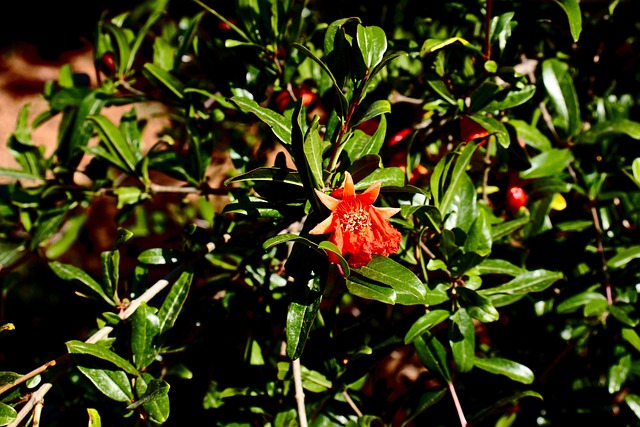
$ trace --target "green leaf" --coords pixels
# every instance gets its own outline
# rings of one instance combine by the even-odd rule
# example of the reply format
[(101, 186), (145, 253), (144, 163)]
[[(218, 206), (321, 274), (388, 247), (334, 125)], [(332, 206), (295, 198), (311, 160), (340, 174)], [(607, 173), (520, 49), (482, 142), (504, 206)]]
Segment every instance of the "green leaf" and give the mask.
[(451, 382), (451, 374), (448, 367), (446, 351), (443, 345), (430, 333), (425, 333), (425, 334), (417, 338), (413, 342), (422, 363), (428, 370), (438, 375), (446, 382), (450, 384)]
[(636, 318), (631, 316), (633, 309), (631, 305), (623, 303), (618, 303), (607, 306), (608, 310), (611, 314), (615, 318), (620, 322), (628, 326), (633, 327), (637, 326), (640, 321)]
[(498, 320), (499, 314), (491, 300), (471, 289), (463, 287), (457, 287), (456, 292), (460, 295), (461, 301), (466, 308), (470, 316), (484, 323), (492, 322)]
[(61, 279), (70, 281), (75, 280), (85, 285), (94, 292), (101, 297), (108, 303), (114, 307), (115, 303), (113, 299), (105, 293), (102, 286), (90, 276), (82, 270), (72, 265), (62, 263), (57, 261), (53, 261), (48, 263), (53, 272)]
[(90, 380), (98, 390), (108, 397), (116, 401), (123, 402), (130, 402), (133, 398), (133, 394), (129, 378), (125, 372), (121, 370), (104, 369), (91, 367), (88, 365), (83, 364), (78, 366), (78, 370)]
[(235, 182), (252, 181), (264, 181), (275, 182), (292, 185), (299, 187), (303, 187), (303, 185), (299, 173), (288, 169), (276, 167), (260, 167), (240, 175), (235, 176), (226, 180), (224, 185), (228, 185)]
[(101, 427), (101, 418), (98, 411), (96, 409), (92, 408), (87, 408), (87, 412), (89, 419), (88, 427)]
[(387, 100), (376, 100), (370, 105), (362, 116), (361, 116), (356, 124), (357, 125), (381, 115), (387, 113), (391, 113), (391, 103)]
[(487, 215), (484, 210), (479, 210), (478, 215), (470, 228), (464, 244), (464, 248), (466, 252), (474, 252), (482, 257), (486, 257), (491, 253), (492, 245), (492, 230), (488, 221)]
[(148, 413), (150, 420), (156, 423), (163, 423), (167, 421), (170, 413), (170, 405), (168, 393), (170, 386), (166, 381), (153, 378), (150, 374), (144, 373), (136, 379), (135, 387), (138, 400), (126, 408), (131, 411), (142, 404), (144, 410)]
[(504, 96), (498, 96), (482, 109), (486, 111), (503, 111), (523, 104), (527, 102), (535, 95), (536, 89), (536, 85), (527, 85), (517, 90), (514, 88), (504, 91)]
[(510, 144), (509, 134), (506, 128), (503, 123), (499, 121), (492, 117), (482, 114), (477, 114), (472, 114), (467, 116), (474, 121), (479, 124), (491, 134), (495, 136), (499, 145), (500, 145), (504, 148), (508, 148)]
[(409, 344), (419, 337), (424, 333), (428, 331), (448, 318), (450, 314), (449, 310), (437, 309), (428, 312), (416, 320), (404, 337), (404, 343)]
[(403, 187), (405, 180), (404, 174), (400, 168), (394, 167), (387, 167), (374, 170), (372, 173), (355, 184), (355, 190), (362, 190), (366, 189), (377, 181), (380, 181), (382, 187)]
[(303, 366), (301, 369), (301, 375), (303, 386), (306, 390), (317, 393), (321, 393), (331, 389), (333, 385), (331, 381), (326, 378), (326, 376), (314, 370), (310, 370)]
[(637, 332), (633, 329), (629, 328), (623, 328), (621, 332), (622, 332), (622, 338), (630, 344), (637, 350), (640, 351), (640, 337)]
[(358, 23), (357, 30), (357, 43), (364, 60), (366, 67), (370, 70), (381, 62), (387, 49), (387, 41), (385, 33), (382, 28), (375, 26), (363, 26)]
[(4, 426), (12, 423), (17, 417), (17, 411), (12, 407), (4, 403), (0, 402), (0, 425)]
[[(141, 46), (150, 29), (166, 12), (164, 10), (160, 10), (154, 12), (149, 15), (142, 28), (138, 32), (131, 46), (131, 50), (126, 63), (126, 72), (128, 72), (132, 69), (137, 53)], [(159, 66), (158, 69), (162, 69)]]
[[(450, 207), (459, 189), (468, 178), (466, 172), (466, 168), (470, 162), (472, 156), (480, 141), (476, 140), (468, 143), (461, 154), (455, 160), (455, 164), (450, 176), (445, 175), (440, 178), (440, 182), (433, 182), (432, 176), (431, 188), (437, 187), (443, 191), (442, 198), (439, 203), (436, 203), (436, 207), (445, 215), (450, 214)], [(445, 157), (440, 162), (446, 162)]]
[(286, 322), (287, 354), (292, 360), (298, 359), (302, 353), (310, 330), (317, 315), (322, 298), (320, 276), (315, 276), (306, 283), (294, 283), (294, 295), (293, 300), (289, 306)]
[(474, 365), (483, 370), (495, 374), (503, 375), (515, 381), (525, 384), (531, 384), (534, 379), (534, 373), (526, 366), (507, 359), (494, 357), (492, 358), (481, 358), (477, 357), (475, 360)]
[(513, 119), (508, 122), (515, 128), (519, 139), (521, 139), (529, 146), (541, 151), (549, 151), (552, 147), (550, 140), (539, 130), (537, 128), (522, 120)]
[(602, 301), (606, 302), (606, 297), (600, 293), (589, 291), (572, 296), (561, 302), (557, 305), (556, 310), (559, 313), (567, 313), (575, 311), (588, 304), (594, 301)]
[(5, 177), (18, 180), (19, 179), (24, 179), (33, 180), (40, 183), (44, 182), (44, 178), (37, 174), (22, 171), (15, 169), (10, 168), (0, 167), (0, 175)]
[(367, 264), (357, 269), (352, 269), (352, 274), (357, 274), (369, 280), (386, 285), (399, 292), (404, 292), (409, 293), (419, 298), (425, 298), (426, 292), (422, 281), (410, 270), (398, 263), (387, 257), (378, 255), (373, 255), (371, 261)]
[(479, 275), (485, 275), (492, 274), (513, 276), (517, 276), (526, 270), (513, 264), (505, 260), (499, 259), (487, 259), (480, 263), (476, 268)]
[(342, 255), (341, 251), (336, 245), (326, 239), (318, 244), (318, 248), (326, 252), (332, 252), (339, 261), (341, 268), (342, 268), (344, 277), (349, 277), (351, 273), (350, 267), (348, 263)]
[(452, 44), (457, 42), (470, 49), (475, 52), (479, 52), (477, 47), (476, 47), (466, 40), (462, 38), (458, 37), (453, 37), (448, 39), (443, 40), (439, 39), (427, 39), (421, 47), (420, 52), (420, 56), (424, 57), (434, 52)]
[(527, 294), (533, 292), (540, 292), (546, 289), (557, 281), (563, 278), (563, 274), (559, 272), (555, 272), (542, 269), (527, 271), (517, 276), (513, 279), (499, 286), (487, 289), (480, 290), (479, 292), (484, 295), (492, 295), (501, 293), (513, 295), (522, 294)]
[(118, 166), (125, 165), (124, 171), (131, 173), (135, 172), (135, 168), (137, 163), (142, 157), (141, 153), (135, 151), (126, 139), (118, 127), (113, 124), (109, 119), (101, 115), (87, 116), (87, 120), (93, 124), (101, 139), (105, 144), (108, 151), (111, 155), (119, 160)]
[(176, 250), (172, 249), (160, 248), (151, 248), (144, 251), (138, 255), (138, 261), (144, 264), (151, 265), (157, 265), (174, 264), (178, 262), (180, 253)]
[(607, 261), (607, 266), (614, 269), (621, 268), (625, 267), (632, 259), (640, 258), (640, 245), (636, 245), (621, 250), (612, 257)]
[(554, 120), (556, 127), (561, 129), (569, 136), (575, 135), (579, 131), (581, 126), (580, 115), (580, 109), (576, 90), (573, 84), (573, 80), (568, 70), (568, 66), (556, 58), (545, 60), (542, 64), (542, 76), (544, 85), (549, 95), (554, 106), (555, 115)]
[(358, 276), (351, 274), (346, 281), (346, 285), (349, 292), (354, 295), (362, 298), (374, 300), (389, 304), (395, 304), (397, 295), (395, 291), (391, 288), (377, 283), (368, 281)]
[(608, 377), (608, 390), (610, 394), (614, 394), (620, 391), (623, 385), (626, 381), (631, 371), (632, 359), (630, 354), (626, 354), (619, 358), (616, 364), (612, 365), (609, 370)]
[(314, 188), (321, 188), (323, 185), (323, 168), (322, 164), (323, 160), (323, 142), (320, 136), (319, 125), (319, 121), (315, 120), (309, 128), (305, 136), (304, 141), (303, 148), (307, 164), (309, 165), (309, 170), (313, 178), (314, 184)]
[(126, 35), (124, 31), (119, 27), (110, 22), (102, 23), (102, 25), (105, 29), (111, 33), (116, 42), (118, 58), (118, 69), (117, 71), (118, 75), (123, 76), (126, 74), (127, 69), (127, 65), (131, 56), (131, 53), (128, 40)]
[(456, 370), (463, 373), (469, 371), (474, 367), (475, 351), (475, 327), (472, 319), (465, 308), (461, 307), (451, 316), (452, 326), (449, 330), (449, 340), (455, 364)]
[(633, 411), (637, 418), (640, 418), (640, 396), (630, 393), (626, 394), (624, 398), (625, 402), (629, 408)]
[(283, 143), (285, 147), (289, 147), (291, 143), (291, 124), (284, 116), (269, 109), (261, 106), (251, 99), (246, 97), (234, 96), (230, 100), (240, 108), (240, 110), (246, 113), (253, 113), (262, 121), (270, 127), (276, 137)]
[(520, 179), (530, 179), (546, 177), (553, 177), (562, 174), (567, 168), (574, 158), (570, 149), (551, 149), (537, 155), (531, 159), (531, 167), (524, 171), (520, 172)]
[(409, 417), (404, 420), (400, 427), (404, 427), (408, 425), (414, 425), (410, 424), (412, 420), (432, 406), (436, 403), (440, 401), (447, 393), (447, 389), (443, 388), (439, 388), (441, 389), (429, 390), (422, 394), (418, 400), (418, 402), (410, 413)]
[(317, 244), (306, 238), (300, 236), (296, 234), (288, 233), (278, 235), (268, 239), (263, 243), (263, 249), (267, 250), (279, 244), (288, 242), (292, 241), (296, 241), (305, 245), (312, 248), (317, 248), (318, 246)]
[(626, 119), (615, 119), (597, 123), (584, 132), (578, 135), (575, 139), (575, 143), (593, 144), (611, 135), (625, 135), (636, 140), (640, 140), (640, 123)]
[(75, 340), (72, 340), (65, 343), (70, 354), (74, 355), (76, 354), (89, 355), (111, 363), (123, 370), (123, 371), (132, 375), (140, 375), (137, 369), (127, 361), (120, 356), (110, 350), (99, 344), (87, 343)]
[(172, 328), (176, 320), (189, 293), (190, 287), (194, 275), (193, 270), (189, 269), (184, 271), (172, 286), (168, 294), (158, 312), (159, 326), (159, 334), (163, 334), (171, 328)]
[(574, 42), (578, 42), (580, 34), (582, 30), (582, 18), (579, 4), (577, 0), (553, 0), (559, 5), (560, 5), (566, 14), (569, 22), (570, 29)]
[(157, 338), (160, 332), (160, 325), (158, 316), (156, 314), (157, 309), (149, 307), (144, 300), (133, 314), (132, 319), (131, 344), (131, 348), (133, 355), (133, 360), (136, 368), (140, 370), (145, 368), (154, 361), (159, 351), (159, 345)]
[(158, 66), (152, 63), (144, 63), (144, 71), (154, 79), (158, 81), (173, 93), (178, 99), (182, 100), (184, 97), (184, 84), (170, 73), (164, 70)]

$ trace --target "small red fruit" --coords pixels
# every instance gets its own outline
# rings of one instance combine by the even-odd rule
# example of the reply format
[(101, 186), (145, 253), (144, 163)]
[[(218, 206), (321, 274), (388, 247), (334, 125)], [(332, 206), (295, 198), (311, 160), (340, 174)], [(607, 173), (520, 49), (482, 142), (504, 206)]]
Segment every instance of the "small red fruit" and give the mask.
[(468, 142), (479, 138), (483, 138), (478, 146), (481, 146), (486, 143), (489, 132), (477, 122), (467, 116), (462, 116), (460, 120), (460, 137), (463, 142)]
[(101, 59), (103, 65), (105, 69), (108, 74), (114, 74), (116, 71), (116, 66), (115, 53), (112, 51), (108, 51), (103, 54)]
[(379, 126), (379, 122), (377, 120), (373, 119), (368, 119), (363, 122), (359, 124), (358, 123), (357, 129), (361, 131), (370, 136), (371, 136), (375, 133)]
[(507, 207), (511, 213), (516, 213), (519, 209), (527, 204), (528, 198), (526, 193), (522, 187), (516, 186), (512, 186), (508, 188), (506, 196), (506, 203)]
[[(313, 92), (307, 89), (303, 88), (294, 88), (293, 93), (297, 99), (302, 99), (302, 104), (307, 107), (314, 103), (318, 96)], [(293, 101), (291, 94), (287, 90), (279, 92), (276, 96), (275, 101), (277, 109), (281, 112), (285, 111)]]
[(388, 142), (388, 147), (392, 147), (397, 144), (404, 140), (406, 138), (413, 132), (413, 128), (405, 128), (399, 131), (390, 138)]

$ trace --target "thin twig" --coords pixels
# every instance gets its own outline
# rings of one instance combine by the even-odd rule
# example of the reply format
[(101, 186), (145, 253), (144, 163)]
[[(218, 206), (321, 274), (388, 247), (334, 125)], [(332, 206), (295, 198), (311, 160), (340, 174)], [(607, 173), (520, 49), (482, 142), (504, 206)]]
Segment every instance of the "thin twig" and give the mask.
[(304, 397), (305, 397), (302, 385), (301, 370), (301, 366), (299, 357), (292, 362), (295, 392), (295, 397), (297, 405), (300, 427), (308, 427), (305, 405)]
[[(31, 411), (36, 405), (42, 405), (43, 399), (47, 392), (51, 389), (52, 385), (51, 383), (44, 383), (36, 392), (32, 393), (31, 397), (27, 403), (25, 404), (17, 415), (16, 419), (12, 423), (7, 426), (9, 427), (17, 427), (20, 423)], [(34, 415), (34, 426), (36, 426), (36, 418)], [(39, 415), (38, 418), (39, 421)]]
[(363, 414), (359, 409), (353, 400), (348, 393), (347, 390), (343, 390), (342, 393), (343, 396), (349, 405), (354, 411), (358, 417), (362, 417), (364, 415)]
[(470, 425), (467, 421), (466, 419), (460, 403), (454, 388), (453, 383), (449, 383), (448, 386), (450, 392), (452, 396), (460, 422), (461, 426), (464, 427), (470, 427)]
[(492, 4), (492, 0), (486, 0), (485, 27), (485, 36), (484, 55), (486, 60), (490, 60), (491, 56), (491, 45), (490, 36), (491, 26)]
[(610, 282), (610, 277), (608, 271), (608, 267), (606, 258), (604, 253), (604, 249), (602, 239), (603, 232), (597, 210), (595, 206), (592, 206), (590, 210), (596, 231), (596, 235), (597, 251), (600, 256), (603, 276), (604, 276), (605, 286), (605, 290), (607, 301), (609, 305), (613, 304), (612, 286)]
[(14, 381), (6, 384), (0, 387), (0, 395), (6, 391), (18, 385), (23, 383), (32, 378), (44, 372), (49, 368), (58, 364), (69, 358), (69, 354), (66, 354), (53, 360), (49, 361), (37, 368), (22, 376), (18, 378)]

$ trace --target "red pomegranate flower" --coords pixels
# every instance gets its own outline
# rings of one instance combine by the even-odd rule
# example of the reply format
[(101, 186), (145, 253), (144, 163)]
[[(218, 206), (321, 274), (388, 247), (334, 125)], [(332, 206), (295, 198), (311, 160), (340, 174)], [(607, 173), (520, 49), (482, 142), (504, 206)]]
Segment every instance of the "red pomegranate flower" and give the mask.
[[(358, 268), (367, 264), (372, 258), (373, 254), (387, 256), (398, 251), (401, 239), (401, 233), (390, 225), (387, 219), (400, 211), (400, 208), (380, 208), (372, 206), (379, 194), (380, 188), (380, 182), (373, 183), (364, 193), (356, 195), (352, 176), (347, 172), (343, 186), (333, 192), (331, 196), (316, 190), (319, 200), (333, 212), (324, 220), (311, 230), (310, 234), (320, 234), (331, 233), (328, 240), (337, 246), (351, 267)], [(329, 253), (329, 260), (338, 264), (338, 258), (334, 254)]]

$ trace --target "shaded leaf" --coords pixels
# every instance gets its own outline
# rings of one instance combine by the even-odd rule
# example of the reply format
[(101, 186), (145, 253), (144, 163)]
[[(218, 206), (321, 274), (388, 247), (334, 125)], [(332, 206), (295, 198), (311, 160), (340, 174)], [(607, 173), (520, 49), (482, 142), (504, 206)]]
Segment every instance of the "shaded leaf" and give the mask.
[(515, 381), (525, 384), (531, 384), (534, 379), (534, 373), (526, 366), (507, 359), (494, 357), (495, 358), (476, 358), (474, 363), (476, 367), (491, 373), (503, 375)]
[(413, 324), (403, 339), (406, 345), (412, 342), (424, 333), (428, 331), (448, 318), (450, 314), (449, 310), (438, 309), (427, 312), (417, 320)]

